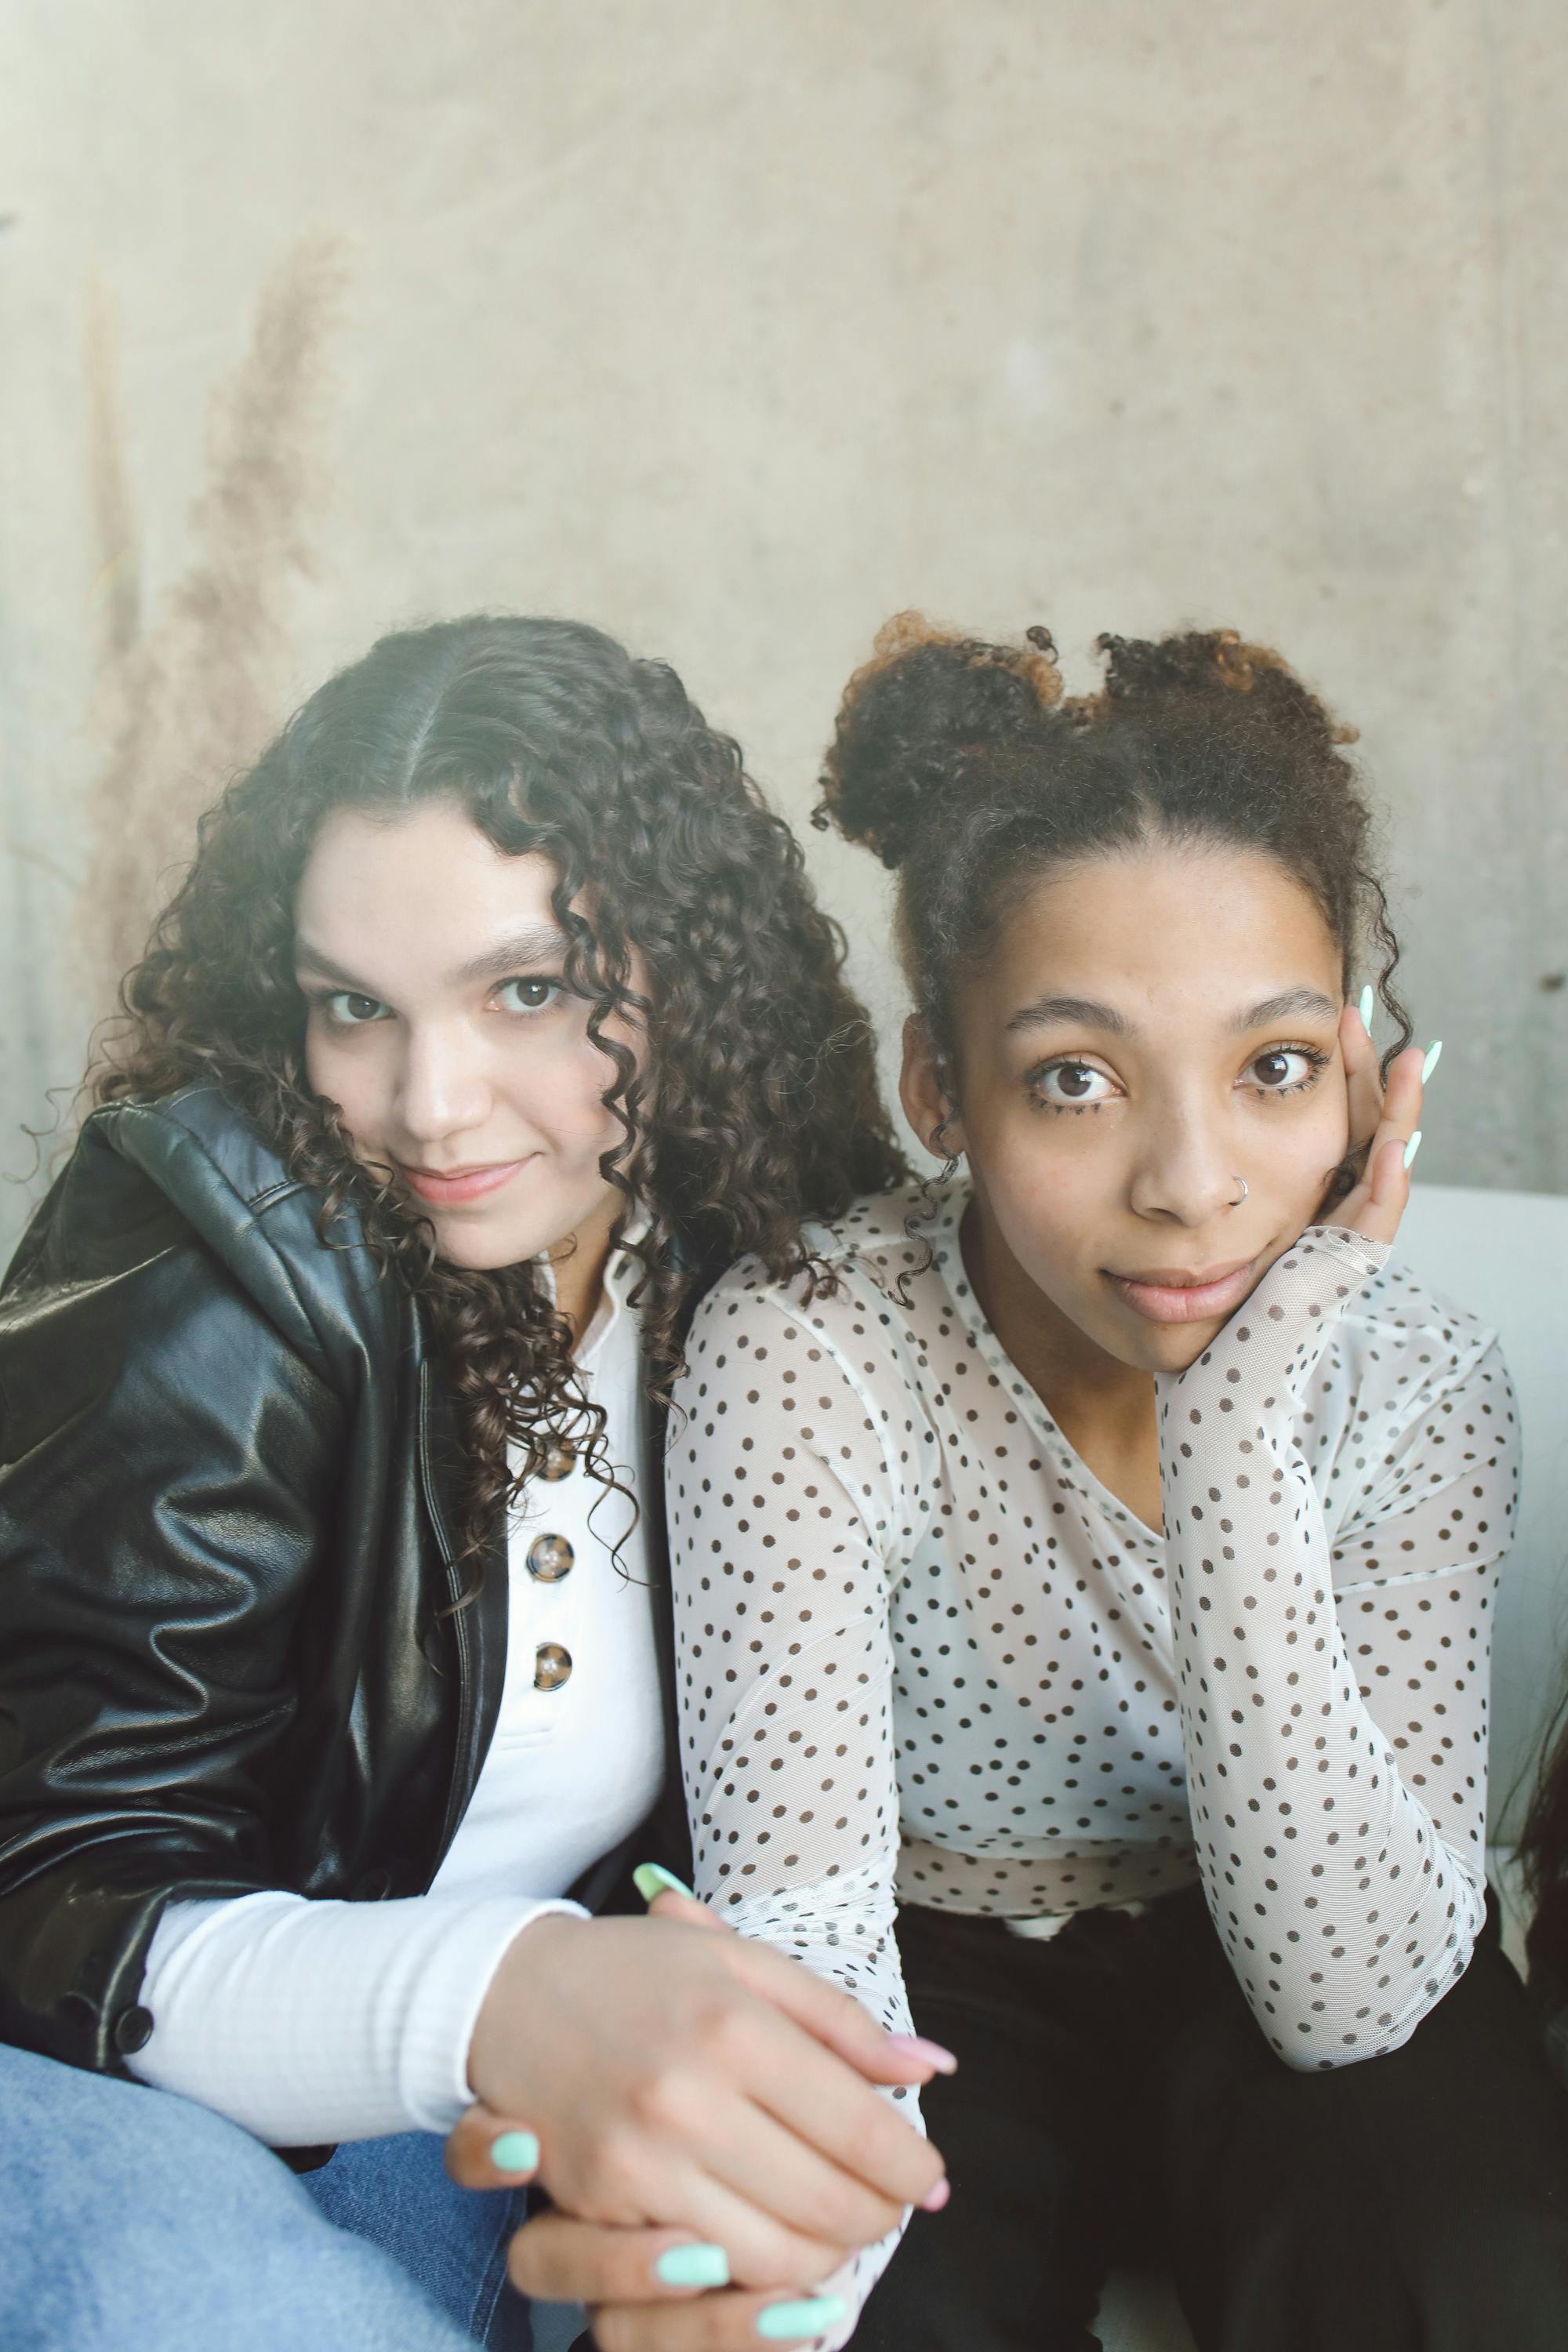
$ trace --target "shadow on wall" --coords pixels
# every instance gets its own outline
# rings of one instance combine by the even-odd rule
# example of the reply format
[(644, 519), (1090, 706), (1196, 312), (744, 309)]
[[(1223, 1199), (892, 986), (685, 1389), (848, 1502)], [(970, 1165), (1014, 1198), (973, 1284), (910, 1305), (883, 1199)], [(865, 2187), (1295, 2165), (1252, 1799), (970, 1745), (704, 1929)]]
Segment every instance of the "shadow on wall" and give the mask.
[(325, 499), (321, 447), (331, 388), (326, 356), (347, 281), (345, 261), (338, 242), (316, 236), (295, 246), (261, 290), (248, 352), (211, 401), (205, 484), (191, 511), (194, 561), (162, 601), (156, 625), (145, 631), (136, 519), (125, 469), (113, 315), (101, 289), (89, 289), (86, 322), (91, 510), (97, 544), (101, 674), (98, 720), (110, 751), (84, 806), (87, 856), (75, 914), (87, 1013), (96, 1023), (112, 1012), (121, 975), (141, 957), (170, 871), (189, 859), (197, 818), (228, 778), (257, 756), (282, 719), (289, 601), (299, 582), (316, 576), (311, 529)]

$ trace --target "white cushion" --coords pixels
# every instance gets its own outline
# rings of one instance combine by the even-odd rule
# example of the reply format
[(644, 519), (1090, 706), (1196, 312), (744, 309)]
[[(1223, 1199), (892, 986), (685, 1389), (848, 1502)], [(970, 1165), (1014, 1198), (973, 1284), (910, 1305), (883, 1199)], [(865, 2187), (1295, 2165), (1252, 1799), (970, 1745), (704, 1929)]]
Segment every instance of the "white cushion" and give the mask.
[(1543, 1731), (1568, 1685), (1568, 1198), (1436, 1186), (1416, 1183), (1396, 1244), (1396, 1252), (1426, 1285), (1497, 1328), (1519, 1394), (1523, 1445), (1521, 1507), (1518, 1540), (1504, 1576), (1494, 1641), (1489, 1835), (1508, 1843), (1517, 1838)]

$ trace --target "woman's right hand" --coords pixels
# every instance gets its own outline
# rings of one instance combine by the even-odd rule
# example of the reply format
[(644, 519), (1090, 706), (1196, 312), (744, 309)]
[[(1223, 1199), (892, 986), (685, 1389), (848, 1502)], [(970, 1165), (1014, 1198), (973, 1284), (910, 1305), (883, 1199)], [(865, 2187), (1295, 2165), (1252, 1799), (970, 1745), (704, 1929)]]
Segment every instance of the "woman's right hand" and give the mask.
[[(722, 2248), (693, 2242), (688, 2231), (618, 2228), (585, 2222), (547, 2207), (529, 2220), (510, 2242), (507, 2270), (512, 2287), (531, 2300), (586, 2305), (599, 2352), (755, 2352), (763, 2341), (805, 2347), (848, 2315), (844, 2299), (800, 2281), (795, 2290), (758, 2291), (730, 2287)], [(521, 2174), (498, 2168), (489, 2157), (503, 2121), (477, 2105), (467, 2112), (447, 2140), (447, 2168), (461, 2185), (479, 2190), (516, 2186)]]
[(470, 2044), (469, 2082), (491, 2114), (524, 2119), (542, 2145), (538, 2176), (564, 2212), (585, 2222), (638, 2228), (665, 2223), (724, 2249), (733, 2282), (752, 2289), (806, 2285), (837, 2269), (847, 2251), (878, 2241), (900, 2221), (903, 2208), (936, 2200), (944, 2168), (931, 2146), (872, 2085), (925, 2083), (936, 2066), (910, 2039), (885, 2035), (852, 1998), (773, 1949), (689, 1916), (687, 1905), (665, 1897), (647, 1919), (541, 1917), (518, 1935), (492, 1980)]

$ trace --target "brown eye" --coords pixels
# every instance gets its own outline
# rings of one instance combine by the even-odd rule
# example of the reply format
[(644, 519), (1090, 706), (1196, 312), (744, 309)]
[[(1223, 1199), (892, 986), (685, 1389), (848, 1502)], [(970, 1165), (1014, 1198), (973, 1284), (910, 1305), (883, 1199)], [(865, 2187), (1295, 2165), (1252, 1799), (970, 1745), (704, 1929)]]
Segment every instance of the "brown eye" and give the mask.
[(325, 1000), (331, 1017), (342, 1025), (364, 1025), (376, 1020), (385, 1010), (379, 1001), (355, 992), (339, 992)]
[(1086, 1063), (1068, 1060), (1052, 1064), (1036, 1073), (1031, 1083), (1037, 1097), (1053, 1108), (1092, 1106), (1113, 1098), (1116, 1089), (1112, 1081), (1103, 1072)]
[(1257, 1057), (1249, 1066), (1249, 1074), (1261, 1091), (1286, 1092), (1307, 1082), (1321, 1065), (1315, 1057), (1299, 1049), (1278, 1049)]
[(530, 976), (511, 978), (502, 982), (496, 992), (504, 1011), (535, 1013), (546, 1009), (562, 992), (561, 982), (548, 977)]

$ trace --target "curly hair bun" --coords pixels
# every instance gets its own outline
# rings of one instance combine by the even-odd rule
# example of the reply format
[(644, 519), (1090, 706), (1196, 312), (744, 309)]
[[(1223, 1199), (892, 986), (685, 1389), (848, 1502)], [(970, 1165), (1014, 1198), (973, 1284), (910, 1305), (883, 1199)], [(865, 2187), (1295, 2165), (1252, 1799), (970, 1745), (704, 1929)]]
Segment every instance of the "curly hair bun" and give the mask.
[(1290, 739), (1319, 753), (1357, 741), (1359, 730), (1336, 721), (1275, 650), (1245, 641), (1235, 629), (1176, 634), (1157, 641), (1131, 639), (1105, 633), (1095, 647), (1105, 658), (1104, 715), (1109, 717), (1118, 706), (1146, 705), (1177, 697), (1255, 697), (1260, 719), (1281, 742)]
[(824, 797), (813, 817), (819, 829), (831, 823), (847, 839), (865, 844), (891, 869), (901, 864), (921, 831), (960, 781), (971, 755), (1029, 739), (1061, 697), (1061, 681), (1049, 633), (1040, 626), (1027, 631), (1028, 651), (1009, 648), (940, 629), (918, 613), (904, 611), (886, 624), (877, 636), (871, 659), (853, 676), (844, 693), (821, 779)]

